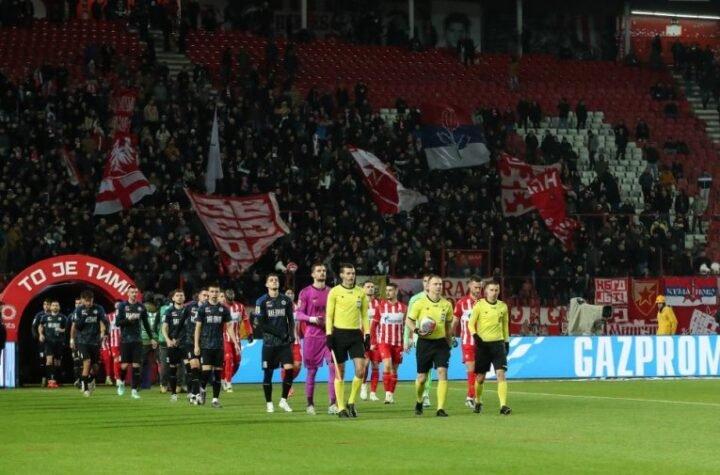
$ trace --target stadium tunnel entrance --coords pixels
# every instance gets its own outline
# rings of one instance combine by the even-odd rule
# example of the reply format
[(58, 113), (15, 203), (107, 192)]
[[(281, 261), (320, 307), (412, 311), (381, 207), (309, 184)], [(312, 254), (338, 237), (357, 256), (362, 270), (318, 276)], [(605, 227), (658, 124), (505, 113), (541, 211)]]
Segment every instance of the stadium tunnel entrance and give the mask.
[[(25, 384), (39, 383), (42, 377), (39, 362), (39, 344), (32, 336), (32, 324), (33, 316), (42, 309), (42, 302), (46, 297), (57, 299), (60, 304), (62, 313), (67, 314), (74, 308), (74, 301), (81, 291), (87, 289), (92, 290), (95, 295), (95, 301), (109, 312), (115, 300), (125, 300), (129, 287), (135, 283), (128, 275), (114, 265), (95, 257), (83, 255), (63, 255), (38, 262), (19, 273), (8, 285), (0, 296), (0, 300), (3, 304), (2, 313), (2, 320), (6, 327), (8, 336), (8, 343), (0, 361), (0, 386), (15, 387), (18, 383)], [(63, 356), (63, 383), (72, 377), (72, 360), (69, 347)]]

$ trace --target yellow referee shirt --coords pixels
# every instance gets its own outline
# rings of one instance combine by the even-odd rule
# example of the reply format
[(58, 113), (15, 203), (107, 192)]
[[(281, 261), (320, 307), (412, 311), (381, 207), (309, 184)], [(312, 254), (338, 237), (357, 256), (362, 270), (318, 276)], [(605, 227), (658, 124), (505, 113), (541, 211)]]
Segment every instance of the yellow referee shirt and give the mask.
[(413, 320), (417, 325), (422, 318), (429, 317), (435, 321), (436, 325), (434, 330), (428, 335), (419, 335), (419, 338), (435, 340), (446, 338), (446, 325), (452, 321), (453, 315), (452, 305), (446, 299), (441, 297), (437, 302), (432, 301), (426, 293), (416, 300), (413, 304), (407, 318)]
[(365, 334), (369, 334), (368, 317), (368, 309), (369, 303), (364, 291), (361, 287), (356, 287), (349, 289), (341, 285), (337, 285), (329, 291), (326, 309), (326, 334), (332, 334), (333, 328), (344, 329), (362, 329)]
[(503, 302), (499, 300), (492, 304), (483, 299), (481, 299), (474, 305), (468, 326), (471, 334), (478, 334), (484, 342), (509, 341), (509, 314), (507, 305)]

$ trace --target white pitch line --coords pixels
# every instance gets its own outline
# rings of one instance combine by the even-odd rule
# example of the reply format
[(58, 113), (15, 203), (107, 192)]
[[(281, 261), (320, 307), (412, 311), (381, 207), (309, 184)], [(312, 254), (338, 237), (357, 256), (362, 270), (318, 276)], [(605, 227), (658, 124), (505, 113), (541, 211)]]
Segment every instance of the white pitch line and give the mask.
[[(584, 395), (564, 394), (518, 391), (508, 390), (508, 396), (521, 395), (547, 397), (562, 397), (580, 399), (592, 399), (599, 400), (622, 401), (633, 402), (652, 403), (667, 404), (686, 405), (708, 407), (715, 407), (720, 408), (720, 403), (699, 402), (689, 401), (680, 401), (656, 399), (630, 398), (606, 396)], [(485, 389), (484, 392), (496, 392), (496, 390)], [(466, 391), (466, 389), (456, 388), (450, 388), (453, 390), (459, 390)]]

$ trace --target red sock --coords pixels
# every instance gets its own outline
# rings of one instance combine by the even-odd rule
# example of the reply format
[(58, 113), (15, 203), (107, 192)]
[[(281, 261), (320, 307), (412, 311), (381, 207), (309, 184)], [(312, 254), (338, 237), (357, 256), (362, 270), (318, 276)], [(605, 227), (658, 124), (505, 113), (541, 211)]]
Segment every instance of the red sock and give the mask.
[(393, 382), (392, 373), (391, 373), (387, 371), (383, 372), (383, 384), (385, 392), (392, 392), (393, 390)]
[(398, 377), (396, 373), (392, 374), (391, 375), (391, 392), (394, 393), (397, 385), (398, 379)]
[(121, 374), (121, 366), (120, 368), (121, 363), (118, 361), (114, 361), (113, 364), (113, 368), (114, 376), (116, 381), (120, 380)]
[(295, 380), (299, 374), (301, 370), (301, 368), (294, 368), (293, 371), (293, 380)]
[(222, 378), (226, 381), (230, 381), (232, 379), (233, 371), (233, 362), (234, 364), (233, 358), (226, 355), (224, 361), (223, 374)]
[(371, 373), (371, 392), (376, 392), (377, 387), (379, 382), (379, 368), (376, 366), (372, 368)]
[(111, 358), (109, 357), (105, 357), (107, 358), (103, 358), (103, 361), (105, 372), (106, 377), (110, 377), (112, 373), (112, 369), (113, 363)]
[(475, 375), (474, 371), (467, 371), (468, 392), (468, 396), (467, 397), (475, 398)]

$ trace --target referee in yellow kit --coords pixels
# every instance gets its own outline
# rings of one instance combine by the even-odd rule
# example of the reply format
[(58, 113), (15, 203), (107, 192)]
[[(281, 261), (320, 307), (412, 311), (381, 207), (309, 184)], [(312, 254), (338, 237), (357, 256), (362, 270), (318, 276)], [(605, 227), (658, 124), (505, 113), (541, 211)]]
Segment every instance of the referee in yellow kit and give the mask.
[(492, 281), (486, 285), (484, 290), (485, 298), (480, 300), (474, 305), (469, 323), (469, 330), (475, 342), (475, 369), (476, 379), (475, 384), (476, 396), (475, 413), (481, 413), (483, 405), (481, 397), (486, 374), (492, 364), (497, 376), (499, 401), (500, 401), (500, 415), (509, 415), (513, 411), (507, 405), (507, 382), (506, 378), (507, 362), (507, 355), (509, 348), (509, 314), (507, 305), (498, 299), (500, 290), (498, 282)]

